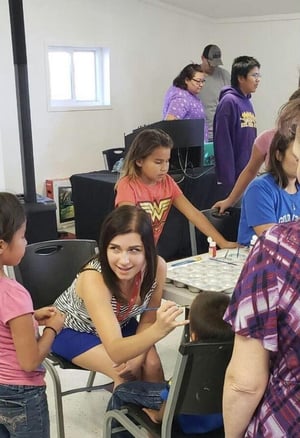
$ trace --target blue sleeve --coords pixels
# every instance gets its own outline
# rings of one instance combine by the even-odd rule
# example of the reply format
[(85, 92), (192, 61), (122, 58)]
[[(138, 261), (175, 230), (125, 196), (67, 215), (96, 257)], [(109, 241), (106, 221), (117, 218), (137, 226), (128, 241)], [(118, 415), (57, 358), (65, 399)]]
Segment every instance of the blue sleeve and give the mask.
[(243, 207), (245, 211), (246, 216), (248, 225), (252, 227), (259, 225), (270, 223), (277, 223), (277, 218), (274, 191), (275, 185), (273, 191), (271, 186), (267, 184), (265, 180), (261, 179), (258, 179), (253, 181), (247, 190), (244, 197)]
[(279, 188), (276, 184), (272, 185), (265, 177), (259, 177), (250, 183), (243, 197), (241, 213), (237, 239), (240, 244), (245, 245), (249, 245), (252, 235), (255, 234), (253, 227), (260, 225), (271, 223), (277, 223), (278, 221), (277, 217), (278, 209), (276, 200)]

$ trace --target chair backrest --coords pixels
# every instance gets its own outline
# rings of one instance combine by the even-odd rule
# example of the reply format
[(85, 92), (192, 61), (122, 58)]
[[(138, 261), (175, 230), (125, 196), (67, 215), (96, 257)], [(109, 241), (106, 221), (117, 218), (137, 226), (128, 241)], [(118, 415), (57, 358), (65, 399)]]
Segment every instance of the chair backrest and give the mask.
[(71, 284), (81, 267), (92, 257), (96, 254), (98, 249), (97, 242), (93, 240), (67, 239), (61, 239), (35, 243), (27, 245), (24, 257), (19, 265), (14, 268), (15, 278), (28, 290), (31, 295), (35, 309), (52, 304), (59, 295)]
[(119, 160), (124, 157), (124, 154), (125, 148), (110, 148), (112, 149), (103, 150), (102, 152), (106, 169), (110, 170), (111, 171), (112, 170), (115, 163)]
[[(223, 214), (219, 214), (218, 209), (210, 209), (202, 210), (202, 212), (207, 218), (214, 226), (227, 240), (232, 241), (237, 241), (238, 230), (240, 218), (241, 208), (237, 207), (229, 207)], [(207, 237), (196, 229), (196, 233), (197, 253), (203, 253), (208, 251), (208, 246)]]
[[(176, 363), (165, 411), (162, 426), (162, 432), (171, 428), (174, 416), (180, 414), (203, 415), (222, 412), (222, 401), (223, 387), (225, 372), (232, 354), (233, 345), (233, 341), (228, 342), (206, 343), (184, 343), (180, 345), (178, 358)], [(161, 436), (165, 436), (163, 432)]]

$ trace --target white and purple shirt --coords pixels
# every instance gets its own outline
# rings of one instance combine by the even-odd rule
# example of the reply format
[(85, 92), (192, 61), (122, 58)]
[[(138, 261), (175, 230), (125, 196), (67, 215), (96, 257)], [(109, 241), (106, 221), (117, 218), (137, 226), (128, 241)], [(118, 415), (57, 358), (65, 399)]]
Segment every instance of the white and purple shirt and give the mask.
[(270, 377), (264, 395), (255, 412), (244, 436), (247, 438), (270, 437), (290, 438), (299, 436), (299, 393), (300, 371), (300, 272), (299, 268), (300, 250), (300, 222), (296, 221), (273, 226), (257, 241), (246, 262), (232, 296), (230, 304), (224, 316), (225, 321), (231, 324), (234, 332), (242, 336), (258, 339), (270, 354)]
[(165, 119), (168, 114), (172, 114), (174, 116), (178, 119), (205, 119), (204, 140), (207, 141), (208, 135), (208, 130), (206, 120), (206, 116), (204, 107), (201, 101), (197, 95), (195, 95), (184, 89), (178, 87), (172, 86), (168, 89), (164, 99), (163, 112), (163, 118)]

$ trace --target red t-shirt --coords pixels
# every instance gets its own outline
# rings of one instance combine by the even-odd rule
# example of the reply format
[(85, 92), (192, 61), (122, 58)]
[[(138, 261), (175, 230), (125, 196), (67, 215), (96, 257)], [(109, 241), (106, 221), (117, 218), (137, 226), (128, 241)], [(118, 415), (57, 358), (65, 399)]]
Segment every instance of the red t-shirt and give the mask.
[(182, 195), (182, 191), (174, 180), (167, 174), (162, 180), (152, 185), (145, 184), (140, 178), (132, 179), (126, 176), (120, 179), (117, 188), (117, 192), (115, 201), (115, 205), (117, 206), (122, 203), (131, 203), (140, 207), (145, 210), (149, 214), (151, 218), (155, 242), (157, 243), (173, 202), (178, 196)]

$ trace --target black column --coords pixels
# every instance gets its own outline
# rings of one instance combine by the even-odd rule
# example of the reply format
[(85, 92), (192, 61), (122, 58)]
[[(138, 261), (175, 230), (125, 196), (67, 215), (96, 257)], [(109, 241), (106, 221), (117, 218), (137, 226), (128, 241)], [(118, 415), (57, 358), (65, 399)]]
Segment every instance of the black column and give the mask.
[(32, 136), (30, 109), (28, 78), (24, 21), (23, 8), (22, 0), (9, 0), (9, 5), (11, 29), (15, 75), (17, 102), (19, 126), (20, 147), (21, 151), (22, 169), (24, 196), (25, 202), (36, 202), (36, 192), (35, 179)]
[(57, 235), (56, 214), (55, 215), (56, 206), (54, 201), (36, 194), (33, 147), (30, 108), (26, 48), (23, 8), (22, 0), (9, 0), (10, 19), (14, 62), (17, 104), (19, 128), (20, 148), (21, 154), (24, 195), (18, 195), (19, 199), (23, 203), (27, 218), (27, 225), (26, 236), (28, 243), (36, 242), (46, 240), (56, 239)]

